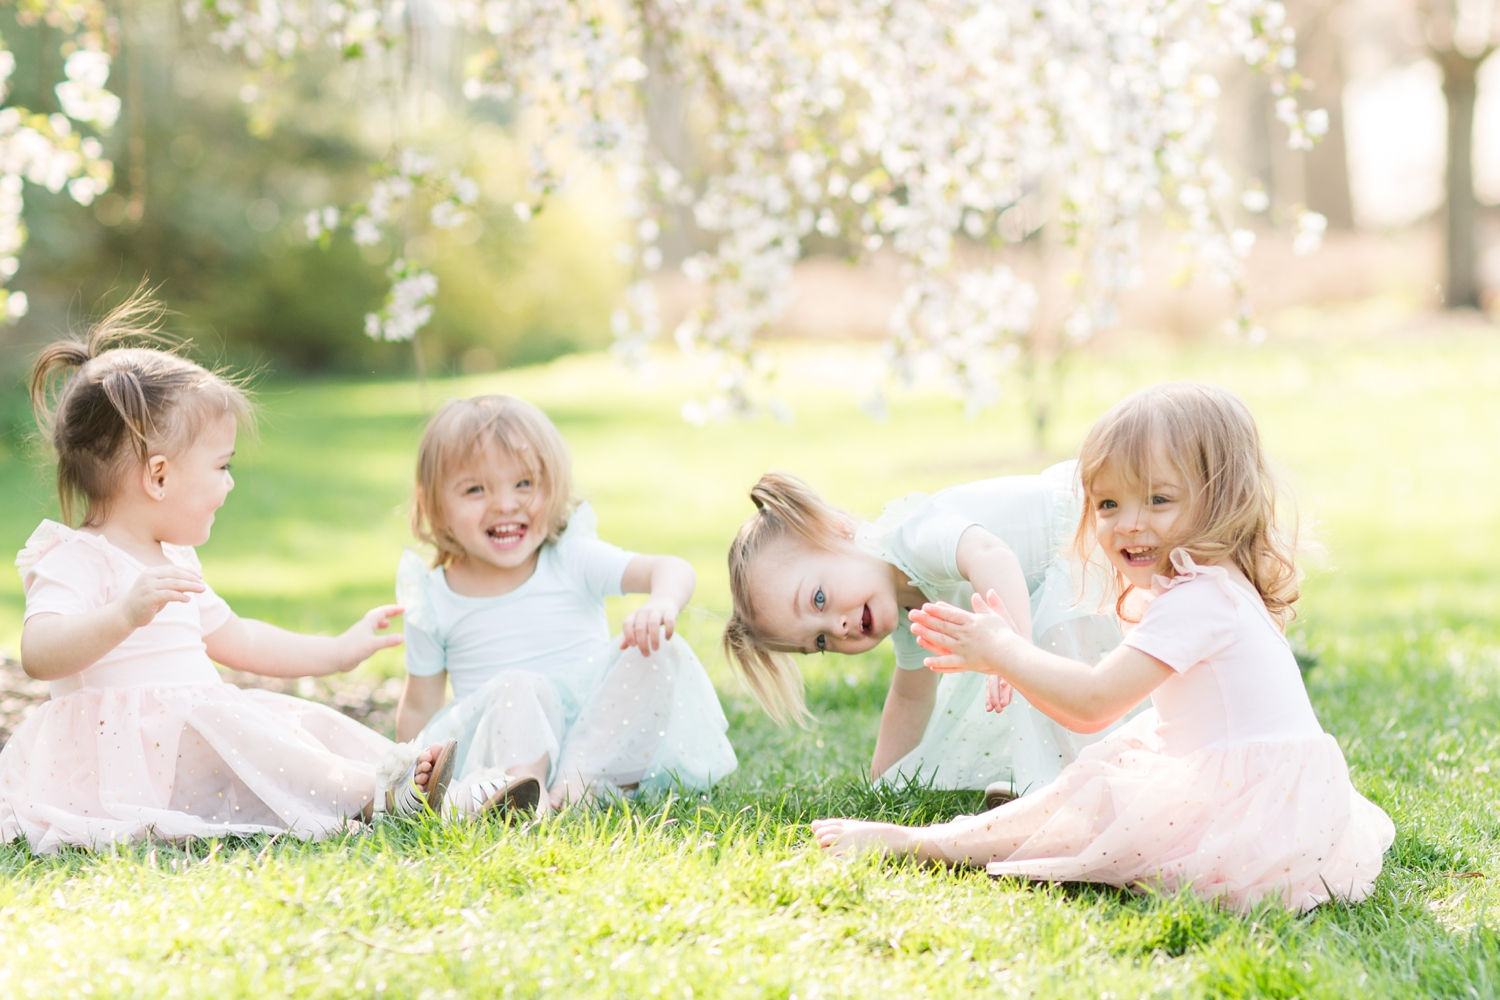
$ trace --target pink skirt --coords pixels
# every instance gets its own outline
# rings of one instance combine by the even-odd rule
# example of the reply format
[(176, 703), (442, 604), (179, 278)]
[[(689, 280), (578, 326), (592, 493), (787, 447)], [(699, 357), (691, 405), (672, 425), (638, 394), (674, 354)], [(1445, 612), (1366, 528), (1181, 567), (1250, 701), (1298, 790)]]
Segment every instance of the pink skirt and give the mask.
[(0, 752), (0, 840), (8, 842), (24, 837), (36, 853), (54, 852), (64, 844), (93, 848), (152, 836), (171, 840), (282, 831), (303, 839), (319, 838), (346, 827), (374, 797), (377, 763), (392, 742), (326, 706), (283, 695), (224, 684), (86, 688), (36, 707)]
[(1307, 910), (1332, 898), (1356, 902), (1369, 896), (1395, 832), (1389, 817), (1352, 788), (1343, 754), (1332, 736), (1303, 741), (1252, 743), (1226, 749), (1204, 749), (1178, 758), (1163, 753), (1154, 729), (1158, 722), (1155, 711), (1147, 711), (1101, 742), (1087, 748), (1051, 785), (989, 812), (932, 827), (923, 839), (956, 862), (986, 863), (988, 873), (1052, 881), (1090, 881), (1125, 887), (1157, 886), (1168, 891), (1186, 889), (1243, 910), (1270, 896), (1290, 908)]

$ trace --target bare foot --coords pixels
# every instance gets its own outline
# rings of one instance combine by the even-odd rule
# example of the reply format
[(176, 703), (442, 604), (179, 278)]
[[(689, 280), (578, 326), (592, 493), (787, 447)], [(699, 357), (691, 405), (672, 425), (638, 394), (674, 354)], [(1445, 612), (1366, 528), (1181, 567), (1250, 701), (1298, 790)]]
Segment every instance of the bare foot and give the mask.
[(435, 743), (421, 752), (415, 765), (414, 772), (414, 779), (417, 785), (425, 791), (433, 766), (434, 761), (442, 749), (442, 744)]
[(837, 818), (812, 821), (811, 827), (820, 847), (836, 857), (875, 851), (885, 856), (914, 856), (921, 860), (928, 860), (916, 828), (886, 823)]

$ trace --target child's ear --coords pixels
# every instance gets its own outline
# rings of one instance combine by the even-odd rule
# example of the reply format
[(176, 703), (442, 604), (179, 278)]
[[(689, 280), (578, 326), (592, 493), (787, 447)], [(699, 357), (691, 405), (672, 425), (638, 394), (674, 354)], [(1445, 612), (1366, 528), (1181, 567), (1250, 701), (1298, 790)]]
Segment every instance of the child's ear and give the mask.
[(143, 469), (144, 484), (149, 495), (157, 499), (165, 499), (166, 474), (168, 462), (167, 457), (160, 455), (153, 455), (146, 462)]
[(842, 538), (848, 541), (853, 541), (856, 536), (857, 525), (851, 518), (843, 517), (838, 518), (838, 529)]

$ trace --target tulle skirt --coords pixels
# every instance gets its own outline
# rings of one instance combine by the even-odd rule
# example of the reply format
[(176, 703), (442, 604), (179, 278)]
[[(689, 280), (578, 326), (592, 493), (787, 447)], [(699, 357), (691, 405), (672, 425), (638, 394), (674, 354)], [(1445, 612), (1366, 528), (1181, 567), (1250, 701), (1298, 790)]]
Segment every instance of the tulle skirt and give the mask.
[(1333, 736), (1301, 741), (1252, 743), (1226, 749), (1206, 748), (1178, 758), (1162, 753), (1154, 710), (1147, 710), (1104, 740), (1089, 747), (1049, 786), (984, 814), (930, 827), (922, 839), (954, 863), (986, 864), (990, 874), (1054, 881), (1091, 881), (1124, 887), (1157, 886), (1167, 890), (1187, 889), (1245, 910), (1268, 896), (1302, 911), (1333, 898), (1357, 902), (1369, 896), (1395, 832), (1389, 817), (1352, 788), (1343, 754)]
[(47, 854), (66, 844), (92, 848), (151, 836), (170, 839), (278, 832), (312, 840), (342, 829), (374, 799), (377, 763), (393, 744), (377, 733), (325, 706), (293, 697), (225, 684), (187, 684), (170, 686), (88, 687), (36, 707), (0, 752), (0, 840), (8, 842), (24, 837), (34, 851)]
[(460, 751), (449, 800), (463, 803), (469, 783), (548, 757), (550, 786), (563, 779), (579, 788), (637, 786), (644, 789), (705, 789), (737, 769), (737, 759), (726, 737), (728, 725), (712, 684), (687, 641), (676, 635), (648, 658), (634, 647), (619, 651), (617, 638), (608, 641), (581, 664), (562, 665), (552, 674), (507, 669), (438, 712), (421, 732), (419, 744), (457, 738)]

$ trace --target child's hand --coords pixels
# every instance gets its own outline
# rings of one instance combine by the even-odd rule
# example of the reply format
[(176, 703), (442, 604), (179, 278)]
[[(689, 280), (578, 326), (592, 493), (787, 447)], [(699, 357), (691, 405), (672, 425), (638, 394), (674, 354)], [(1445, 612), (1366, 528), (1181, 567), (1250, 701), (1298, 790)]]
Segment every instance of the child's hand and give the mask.
[(391, 619), (403, 613), (404, 609), (400, 606), (380, 606), (371, 610), (339, 637), (340, 654), (336, 668), (338, 672), (346, 672), (353, 669), (381, 649), (400, 645), (404, 640), (402, 635), (392, 633), (380, 634), (381, 630), (389, 627)]
[(638, 647), (643, 656), (648, 656), (661, 647), (663, 629), (667, 640), (671, 639), (675, 631), (675, 620), (680, 609), (673, 601), (652, 597), (624, 619), (621, 649), (626, 649), (633, 645)]
[(148, 567), (143, 570), (129, 589), (117, 601), (127, 622), (132, 629), (137, 629), (151, 622), (167, 603), (191, 601), (190, 593), (204, 592), (206, 588), (201, 573), (194, 569), (170, 564)]
[(991, 674), (986, 678), (985, 695), (985, 707), (987, 712), (1000, 713), (1007, 707), (1011, 700), (1013, 692), (1011, 685), (1000, 676)]
[(1016, 638), (1017, 634), (994, 591), (989, 591), (988, 601), (976, 594), (973, 598), (974, 612), (969, 612), (945, 603), (930, 603), (910, 613), (913, 634), (921, 646), (939, 655), (925, 659), (928, 668), (940, 672), (974, 671), (996, 675), (1008, 643)]

